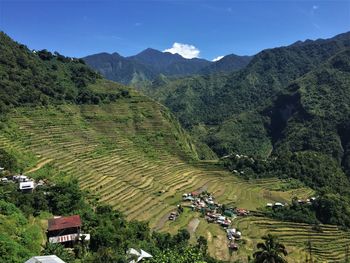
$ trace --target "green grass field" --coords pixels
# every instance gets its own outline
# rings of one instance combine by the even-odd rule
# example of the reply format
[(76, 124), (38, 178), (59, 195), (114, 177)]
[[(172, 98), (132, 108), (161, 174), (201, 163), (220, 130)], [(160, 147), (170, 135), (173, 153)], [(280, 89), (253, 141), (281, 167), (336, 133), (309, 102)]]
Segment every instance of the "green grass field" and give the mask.
[[(48, 163), (66, 174), (78, 178), (81, 187), (98, 196), (100, 201), (107, 203), (124, 212), (128, 219), (147, 220), (153, 229), (174, 233), (180, 228), (186, 228), (194, 217), (199, 216), (191, 212), (186, 212), (174, 222), (167, 222), (167, 216), (180, 202), (183, 193), (200, 189), (212, 192), (219, 202), (253, 210), (263, 206), (268, 202), (280, 201), (281, 202), (290, 201), (293, 196), (306, 197), (313, 193), (310, 189), (304, 188), (285, 191), (279, 190), (286, 182), (276, 179), (269, 179), (245, 181), (224, 170), (214, 162), (197, 162), (194, 147), (183, 130), (164, 107), (142, 96), (136, 94), (130, 99), (123, 99), (114, 104), (98, 106), (94, 105), (75, 106), (67, 105), (48, 108), (19, 108), (11, 113), (9, 121), (0, 132), (0, 146), (20, 157), (27, 171), (38, 169)], [(292, 234), (279, 225), (289, 226), (298, 237), (303, 236), (306, 230), (287, 223), (280, 223), (273, 226), (263, 223), (269, 220), (263, 219), (261, 225), (258, 218), (246, 219), (237, 221), (247, 239), (247, 243), (237, 255), (229, 255), (224, 231), (216, 225), (208, 225), (202, 218), (192, 237), (192, 241), (201, 234), (209, 239), (209, 252), (218, 258), (230, 260), (243, 257), (243, 253), (250, 252), (260, 236), (268, 230), (281, 233)], [(330, 247), (325, 234), (320, 239), (318, 233), (311, 233), (315, 238), (315, 245), (319, 245), (319, 256), (328, 259), (330, 254), (321, 252), (323, 247)], [(334, 229), (334, 243), (343, 244), (345, 233)], [(288, 244), (296, 251), (302, 247), (302, 241)], [(342, 254), (342, 249), (334, 251), (334, 258)], [(251, 219), (252, 227), (248, 226)], [(321, 243), (324, 236), (325, 244)], [(288, 235), (283, 240), (288, 241)]]

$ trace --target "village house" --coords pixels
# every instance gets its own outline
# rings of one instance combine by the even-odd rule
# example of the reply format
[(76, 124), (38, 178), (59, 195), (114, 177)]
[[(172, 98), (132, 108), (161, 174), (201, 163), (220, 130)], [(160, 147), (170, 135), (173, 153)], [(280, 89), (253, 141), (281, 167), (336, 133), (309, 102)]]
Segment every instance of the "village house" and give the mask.
[(240, 216), (247, 216), (249, 213), (249, 211), (245, 209), (239, 208), (237, 208), (236, 211), (237, 215)]
[(13, 181), (16, 181), (20, 183), (21, 182), (26, 182), (30, 180), (28, 177), (22, 174), (18, 175), (14, 175), (13, 177)]
[(81, 234), (82, 223), (79, 215), (72, 215), (74, 216), (62, 217), (58, 217), (50, 219), (49, 218), (48, 225), (47, 238), (50, 243), (60, 243), (66, 247), (73, 247), (74, 243), (79, 240), (83, 236), (85, 236), (85, 240), (90, 240), (90, 234)]
[(275, 202), (274, 206), (272, 207), (284, 207), (285, 205), (279, 202)]
[(20, 182), (19, 184), (19, 188), (21, 192), (32, 192), (34, 188), (34, 182), (32, 181), (27, 181), (25, 182)]
[(3, 183), (8, 183), (9, 182), (8, 178), (4, 177), (3, 178), (2, 177), (0, 181)]

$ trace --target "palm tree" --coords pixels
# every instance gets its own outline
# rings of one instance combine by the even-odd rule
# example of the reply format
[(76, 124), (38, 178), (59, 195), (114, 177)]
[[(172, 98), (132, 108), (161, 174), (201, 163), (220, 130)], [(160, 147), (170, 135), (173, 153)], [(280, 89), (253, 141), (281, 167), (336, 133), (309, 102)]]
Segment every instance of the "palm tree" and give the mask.
[(284, 258), (288, 253), (284, 245), (278, 242), (278, 238), (270, 234), (266, 235), (268, 236), (264, 236), (261, 238), (265, 241), (262, 243), (258, 243), (256, 247), (260, 250), (253, 254), (254, 259), (255, 259), (254, 263), (287, 263), (287, 260)]

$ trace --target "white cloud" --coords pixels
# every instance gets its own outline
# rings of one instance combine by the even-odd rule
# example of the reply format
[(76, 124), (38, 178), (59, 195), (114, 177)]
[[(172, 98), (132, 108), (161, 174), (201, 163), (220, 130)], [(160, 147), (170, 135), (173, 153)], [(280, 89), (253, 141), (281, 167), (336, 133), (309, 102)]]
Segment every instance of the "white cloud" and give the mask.
[(220, 60), (225, 56), (219, 56), (215, 58), (211, 61), (215, 62)]
[(319, 7), (320, 6), (314, 5), (312, 7), (313, 10), (317, 10)]
[(195, 58), (199, 57), (200, 51), (199, 49), (192, 45), (179, 43), (175, 42), (171, 48), (167, 49), (166, 49), (162, 52), (169, 52), (173, 54), (177, 53), (183, 57), (188, 59)]

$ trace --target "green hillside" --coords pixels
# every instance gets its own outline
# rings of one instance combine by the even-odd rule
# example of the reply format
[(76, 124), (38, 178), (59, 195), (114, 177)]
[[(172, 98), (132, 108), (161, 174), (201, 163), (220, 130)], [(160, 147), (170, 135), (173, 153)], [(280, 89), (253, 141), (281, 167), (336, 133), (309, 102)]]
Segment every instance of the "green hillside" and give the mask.
[[(77, 178), (81, 187), (97, 197), (100, 202), (109, 204), (124, 213), (128, 219), (145, 220), (149, 222), (151, 228), (162, 231), (168, 231), (175, 234), (178, 229), (187, 227), (195, 214), (185, 214), (179, 220), (169, 224), (167, 218), (169, 213), (174, 210), (179, 203), (183, 193), (200, 189), (211, 191), (220, 202), (254, 210), (264, 206), (268, 202), (278, 201), (287, 202), (294, 196), (302, 198), (312, 195), (312, 190), (305, 188), (285, 190), (279, 187), (284, 184), (280, 180), (248, 181), (242, 180), (215, 164), (190, 161), (191, 151), (186, 151), (185, 142), (176, 138), (175, 128), (161, 114), (163, 107), (142, 96), (135, 95), (128, 99), (124, 99), (109, 105), (65, 105), (46, 108), (35, 108), (21, 107), (9, 113), (9, 118), (0, 134), (0, 147), (21, 160), (20, 167), (29, 172), (32, 168), (50, 165), (65, 175)], [(211, 254), (225, 260), (229, 255), (225, 233), (218, 225), (212, 225), (203, 235), (207, 237), (215, 236), (215, 244), (220, 243), (221, 254), (217, 252), (214, 243), (209, 245)], [(138, 113), (143, 113), (143, 118), (131, 118)], [(194, 235), (202, 234), (200, 227)]]
[(324, 40), (310, 41), (294, 44), (289, 46), (265, 50), (255, 55), (247, 67), (237, 72), (229, 74), (217, 74), (205, 76), (193, 76), (172, 81), (156, 82), (152, 85), (144, 88), (145, 93), (157, 99), (172, 110), (185, 127), (197, 135), (196, 126), (204, 127), (201, 138), (203, 142), (209, 145), (217, 154), (222, 156), (232, 152), (268, 156), (271, 152), (275, 142), (270, 133), (271, 122), (268, 112), (281, 92), (285, 91), (292, 82), (313, 70), (318, 69), (320, 65), (324, 63), (333, 56), (350, 46), (350, 33), (345, 33), (332, 38)]
[(292, 151), (312, 150), (325, 153), (333, 157), (347, 169), (348, 147), (349, 138), (348, 133), (350, 93), (350, 50), (346, 49), (331, 58), (317, 69), (310, 72), (292, 83), (287, 89), (276, 101), (272, 110), (272, 120), (273, 138), (276, 142), (276, 148), (286, 148)]
[(36, 51), (29, 50), (25, 45), (15, 42), (3, 32), (0, 32), (0, 111), (2, 114), (13, 107), (25, 105), (32, 106), (45, 106), (53, 104), (71, 103), (76, 104), (93, 104), (106, 103), (115, 101), (120, 97), (128, 96), (128, 89), (120, 85), (115, 85), (115, 91), (106, 93), (103, 89), (96, 91), (91, 90), (92, 85), (103, 78), (85, 65), (84, 61), (79, 59), (66, 57), (56, 52), (52, 53), (46, 50)]
[[(334, 225), (349, 226), (349, 208), (348, 179), (340, 168), (338, 159), (329, 159), (327, 153), (315, 152), (316, 148), (294, 149), (298, 153), (282, 155), (268, 161), (258, 158), (251, 163), (241, 163), (240, 169), (246, 171), (247, 178), (231, 173), (224, 165), (231, 169), (230, 157), (226, 163), (198, 160), (209, 156), (215, 158), (208, 145), (219, 153), (223, 153), (232, 147), (267, 155), (274, 144), (276, 152), (289, 153), (288, 142), (295, 139), (293, 146), (297, 145), (298, 138), (289, 127), (291, 122), (306, 124), (309, 119), (301, 119), (315, 113), (322, 117), (329, 106), (306, 97), (317, 88), (306, 84), (317, 76), (314, 71), (299, 79), (281, 94), (276, 95), (277, 99), (266, 104), (271, 111), (242, 111), (252, 105), (232, 105), (238, 110), (236, 115), (224, 118), (229, 111), (205, 123), (197, 120), (213, 114), (214, 101), (210, 98), (219, 94), (218, 86), (228, 91), (232, 75), (214, 75), (181, 79), (174, 82), (159, 77), (156, 82), (169, 86), (177, 100), (183, 107), (173, 111), (195, 136), (195, 140), (183, 129), (175, 116), (164, 106), (130, 88), (103, 79), (91, 70), (81, 61), (45, 51), (32, 52), (22, 45), (14, 42), (3, 33), (0, 36), (1, 44), (0, 71), (1, 102), (0, 151), (1, 158), (7, 154), (15, 159), (7, 158), (8, 169), (18, 172), (23, 171), (29, 175), (59, 180), (76, 179), (82, 189), (87, 191), (99, 205), (107, 204), (123, 213), (128, 220), (146, 221), (152, 230), (176, 234), (179, 229), (188, 229), (193, 245), (200, 236), (207, 237), (209, 254), (219, 259), (230, 261), (241, 260), (245, 262), (262, 235), (270, 231), (280, 236), (292, 252), (288, 259), (297, 263), (305, 246), (306, 234), (315, 244), (315, 256), (321, 261), (337, 260), (343, 257), (347, 233)], [(334, 226), (321, 225), (316, 228), (324, 232), (313, 232), (312, 225), (287, 223), (264, 217), (249, 217), (236, 219), (233, 224), (244, 232), (239, 253), (230, 254), (225, 231), (218, 224), (209, 224), (198, 214), (186, 209), (174, 223), (168, 220), (169, 213), (175, 210), (182, 198), (182, 194), (196, 190), (207, 191), (213, 194), (218, 202), (229, 206), (245, 208), (263, 215), (266, 202), (291, 202), (293, 197), (305, 199), (317, 193), (321, 195), (317, 202), (322, 209), (312, 211), (320, 221)], [(9, 234), (1, 237), (0, 247), (4, 252), (11, 242), (15, 241), (21, 244), (20, 249), (10, 253), (25, 255), (37, 253), (40, 249), (39, 243), (44, 241), (41, 218), (26, 216), (5, 202), (0, 208), (0, 223), (9, 224)], [(323, 77), (325, 71), (330, 71), (347, 88), (349, 52), (345, 52), (332, 57), (320, 68)], [(296, 98), (304, 98), (297, 106), (305, 102), (310, 113), (304, 116), (301, 107), (293, 107), (287, 123), (280, 121), (284, 111), (277, 102), (282, 98)], [(219, 151), (220, 137), (225, 137), (232, 131), (229, 127), (234, 127), (234, 131)], [(270, 125), (277, 125), (276, 141), (271, 140)], [(300, 238), (300, 242), (293, 243), (289, 238), (290, 231)], [(11, 229), (18, 221), (21, 225), (18, 232), (11, 234)], [(154, 85), (154, 94), (167, 95), (159, 87)], [(347, 113), (346, 103), (334, 113)], [(36, 238), (38, 243), (20, 242), (24, 239)], [(187, 119), (187, 112), (181, 109), (190, 109), (194, 119)], [(339, 124), (345, 124), (347, 120), (334, 115)], [(51, 210), (59, 214), (77, 212), (64, 210)], [(347, 145), (347, 136), (341, 135), (343, 145)], [(326, 94), (331, 87), (326, 84), (322, 88)], [(7, 210), (15, 211), (14, 218), (9, 217)], [(317, 134), (311, 141), (318, 145)], [(196, 97), (204, 86), (201, 98)], [(199, 224), (193, 229), (193, 220)], [(0, 192), (1, 196), (7, 196), (7, 192)], [(21, 235), (22, 231), (28, 231), (28, 235)], [(253, 145), (262, 146), (257, 151)], [(254, 139), (250, 144), (246, 137)], [(322, 148), (333, 149), (324, 144)], [(342, 135), (345, 130), (336, 130)], [(196, 105), (203, 105), (201, 111)], [(197, 103), (191, 104), (192, 99)]]

